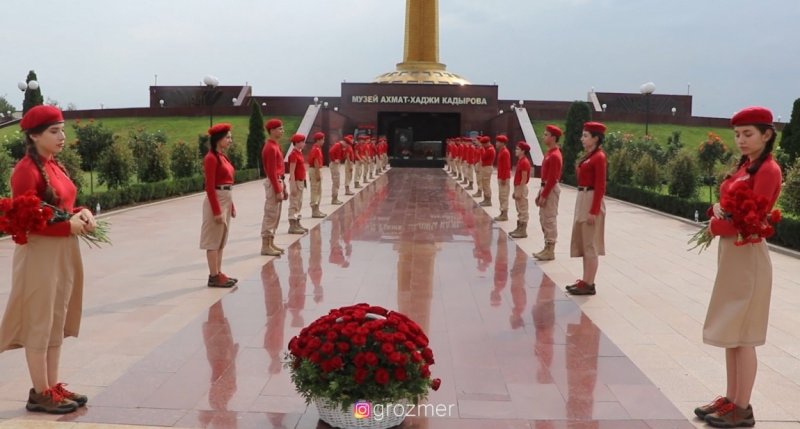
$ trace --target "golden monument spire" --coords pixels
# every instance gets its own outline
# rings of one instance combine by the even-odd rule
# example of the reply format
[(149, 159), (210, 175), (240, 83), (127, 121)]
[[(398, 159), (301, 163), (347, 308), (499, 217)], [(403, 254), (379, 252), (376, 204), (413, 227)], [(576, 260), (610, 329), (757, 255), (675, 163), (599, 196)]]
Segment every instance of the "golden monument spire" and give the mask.
[(373, 82), (380, 83), (411, 83), (434, 84), (469, 84), (469, 82), (457, 75), (446, 70), (445, 64), (439, 63), (438, 10), (438, 0), (406, 0), (406, 9), (404, 51), (403, 62), (397, 64), (397, 70), (378, 76)]

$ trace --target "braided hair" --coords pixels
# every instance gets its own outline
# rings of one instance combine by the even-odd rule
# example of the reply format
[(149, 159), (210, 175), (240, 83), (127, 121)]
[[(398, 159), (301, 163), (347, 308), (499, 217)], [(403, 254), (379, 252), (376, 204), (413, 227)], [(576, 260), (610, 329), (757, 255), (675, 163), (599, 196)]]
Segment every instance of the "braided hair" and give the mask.
[[(50, 123), (38, 126), (29, 130), (25, 130), (26, 154), (35, 164), (45, 183), (45, 188), (42, 192), (37, 189), (38, 196), (46, 203), (57, 206), (60, 203), (61, 199), (51, 184), (47, 173), (42, 162), (31, 135), (37, 135), (43, 133), (51, 126), (56, 124)], [(62, 171), (69, 177), (69, 175), (64, 165), (59, 162), (57, 164)]]
[(585, 161), (591, 157), (595, 153), (600, 150), (602, 145), (604, 142), (605, 134), (587, 130), (592, 137), (597, 137), (598, 139), (596, 146), (591, 152), (583, 156), (578, 162), (579, 164)]

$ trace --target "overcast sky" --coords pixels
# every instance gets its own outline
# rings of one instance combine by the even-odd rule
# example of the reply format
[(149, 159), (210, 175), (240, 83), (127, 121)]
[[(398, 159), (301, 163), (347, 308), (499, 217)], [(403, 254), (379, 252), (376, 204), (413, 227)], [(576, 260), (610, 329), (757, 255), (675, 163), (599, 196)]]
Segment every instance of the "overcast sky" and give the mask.
[[(255, 95), (339, 96), (341, 81), (369, 82), (402, 60), (405, 0), (72, 0), (1, 0), (0, 11), (0, 93), (21, 108), (22, 94), (15, 85), (32, 69), (36, 71), (44, 94), (65, 106), (71, 102), (82, 108), (147, 106), (149, 85), (153, 84), (157, 73), (159, 85), (196, 85), (207, 74), (216, 76), (222, 85), (252, 85)], [(452, 71), (477, 84), (498, 84), (501, 99), (582, 100), (592, 86), (599, 92), (637, 92), (642, 82), (653, 81), (658, 93), (694, 95), (694, 115), (726, 117), (745, 105), (761, 104), (787, 119), (793, 102), (800, 94), (800, 0), (440, 0), (440, 60)]]

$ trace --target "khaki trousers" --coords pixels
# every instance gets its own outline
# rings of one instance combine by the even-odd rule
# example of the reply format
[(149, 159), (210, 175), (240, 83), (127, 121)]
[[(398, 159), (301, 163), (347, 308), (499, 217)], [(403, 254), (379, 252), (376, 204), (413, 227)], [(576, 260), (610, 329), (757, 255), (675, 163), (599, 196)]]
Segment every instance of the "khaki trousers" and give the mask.
[(329, 165), (332, 181), (332, 198), (337, 199), (340, 186), (340, 161), (332, 161)]
[(302, 200), (303, 194), (305, 187), (304, 181), (293, 180), (289, 182), (291, 183), (290, 187), (289, 206), (288, 215), (289, 219), (294, 219), (299, 220), (301, 217), (300, 210), (301, 212)]
[(320, 169), (313, 167), (309, 167), (310, 205), (313, 206), (319, 206), (321, 199), (321, 176)]
[(476, 163), (471, 165), (472, 179), (473, 183), (474, 181), (480, 188), (480, 164)]
[(500, 203), (500, 207), (501, 211), (507, 211), (509, 206), (510, 183), (509, 179), (502, 180), (498, 179), (499, 197)]
[(528, 188), (527, 184), (521, 184), (515, 186), (514, 192), (517, 197), (515, 200), (515, 205), (518, 215), (517, 221), (522, 222), (527, 223), (529, 219), (529, 209), (528, 192)]
[[(560, 194), (560, 188), (558, 184), (556, 184), (551, 191), (547, 198), (544, 206), (539, 208), (539, 218), (544, 237), (545, 243), (556, 243), (557, 237), (557, 225), (558, 205)], [(541, 193), (541, 188), (539, 192)]]
[(274, 237), (280, 218), (282, 203), (282, 194), (276, 193), (269, 180), (269, 179), (264, 180), (265, 194), (264, 212), (262, 221), (261, 236), (265, 238), (269, 238)]
[(483, 195), (484, 199), (490, 200), (492, 196), (491, 181), (493, 170), (493, 166), (489, 165), (490, 166), (481, 166), (481, 180)]
[(361, 180), (363, 173), (363, 163), (364, 162), (356, 160), (355, 163), (354, 169), (355, 175), (355, 180), (356, 182), (360, 182), (363, 180)]
[(349, 188), (352, 184), (353, 182), (353, 178), (354, 168), (353, 164), (350, 160), (346, 160), (345, 163), (345, 186)]

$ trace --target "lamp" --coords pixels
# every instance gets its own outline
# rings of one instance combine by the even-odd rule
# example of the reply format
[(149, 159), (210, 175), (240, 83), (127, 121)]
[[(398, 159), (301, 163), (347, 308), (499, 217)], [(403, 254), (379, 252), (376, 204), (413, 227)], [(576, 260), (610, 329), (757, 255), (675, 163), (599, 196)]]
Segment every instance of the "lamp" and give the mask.
[(160, 99), (159, 102), (160, 107), (163, 108), (165, 104), (165, 101), (162, 99)]
[(650, 96), (655, 90), (655, 84), (652, 82), (646, 82), (640, 86), (640, 92), (645, 96), (646, 104), (646, 125), (645, 136), (649, 135), (649, 120), (650, 100)]
[(676, 115), (676, 111), (677, 111), (676, 107), (672, 107), (671, 110), (672, 116), (675, 116)]
[(605, 103), (603, 103), (601, 107), (602, 107), (602, 111), (605, 112), (606, 112), (607, 108), (607, 104)]
[(215, 88), (219, 85), (219, 81), (215, 76), (207, 75), (202, 79), (202, 83), (206, 86), (205, 97), (205, 101), (209, 108), (209, 126), (211, 127), (213, 124), (213, 95)]

